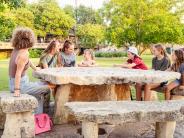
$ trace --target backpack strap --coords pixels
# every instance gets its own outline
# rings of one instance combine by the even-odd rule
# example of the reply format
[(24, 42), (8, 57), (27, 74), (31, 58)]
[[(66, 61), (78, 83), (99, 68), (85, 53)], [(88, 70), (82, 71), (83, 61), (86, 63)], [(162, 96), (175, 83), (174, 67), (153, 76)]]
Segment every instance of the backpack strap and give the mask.
[(54, 59), (56, 55), (57, 54), (55, 54), (48, 63), (48, 68), (50, 66)]

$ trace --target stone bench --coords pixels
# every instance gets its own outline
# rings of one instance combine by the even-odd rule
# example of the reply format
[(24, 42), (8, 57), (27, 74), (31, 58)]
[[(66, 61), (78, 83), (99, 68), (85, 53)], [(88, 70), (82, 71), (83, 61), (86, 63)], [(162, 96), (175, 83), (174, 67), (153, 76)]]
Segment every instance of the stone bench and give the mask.
[(3, 134), (1, 138), (32, 138), (35, 136), (34, 121), (34, 110), (37, 106), (37, 100), (32, 96), (25, 94), (23, 94), (19, 97), (13, 97), (13, 95), (14, 94), (1, 92), (0, 95), (0, 108), (1, 114), (0, 112), (0, 117), (5, 118), (1, 120), (1, 128), (5, 127), (4, 128)]
[(175, 132), (176, 121), (184, 120), (184, 101), (180, 100), (171, 100), (169, 101), (165, 101), (161, 102), (157, 101), (145, 101), (147, 102), (141, 101), (114, 101), (92, 102), (73, 102), (67, 103), (66, 102), (65, 107), (68, 112), (68, 113), (72, 114), (80, 121), (82, 121), (82, 133), (84, 137), (85, 138), (98, 138), (98, 124), (102, 124), (104, 123), (116, 125), (119, 125), (123, 123), (138, 122), (156, 122), (156, 138), (173, 138), (174, 130)]

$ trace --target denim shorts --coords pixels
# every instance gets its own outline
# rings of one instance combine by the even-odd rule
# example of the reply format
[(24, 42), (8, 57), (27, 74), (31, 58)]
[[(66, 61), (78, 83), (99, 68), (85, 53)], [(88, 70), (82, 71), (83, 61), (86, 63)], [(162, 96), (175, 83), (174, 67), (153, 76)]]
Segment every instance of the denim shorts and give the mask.
[(173, 82), (176, 84), (180, 85), (181, 83), (181, 79), (177, 79)]

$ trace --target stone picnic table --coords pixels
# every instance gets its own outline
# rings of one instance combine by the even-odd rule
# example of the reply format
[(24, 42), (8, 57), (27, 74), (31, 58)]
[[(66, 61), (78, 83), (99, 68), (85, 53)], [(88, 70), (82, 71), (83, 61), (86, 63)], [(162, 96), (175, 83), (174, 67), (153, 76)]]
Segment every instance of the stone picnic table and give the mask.
[(34, 72), (33, 75), (35, 77), (49, 82), (58, 86), (55, 98), (55, 103), (54, 124), (60, 124), (67, 123), (75, 118), (68, 114), (65, 109), (63, 105), (67, 102), (76, 101), (109, 101), (126, 100), (130, 100), (130, 90), (129, 83), (159, 83), (176, 79), (176, 78), (180, 78), (180, 74), (175, 72), (168, 72), (148, 70), (129, 69), (125, 69), (117, 67), (87, 67), (89, 68), (81, 67), (72, 67), (68, 68), (67, 67), (63, 68), (52, 68), (44, 69)]

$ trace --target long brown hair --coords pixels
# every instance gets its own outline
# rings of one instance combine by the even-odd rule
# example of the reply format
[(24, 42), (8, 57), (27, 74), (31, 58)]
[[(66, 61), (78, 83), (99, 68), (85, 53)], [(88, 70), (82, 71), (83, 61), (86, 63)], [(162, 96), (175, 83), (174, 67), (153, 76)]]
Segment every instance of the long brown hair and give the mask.
[(65, 52), (65, 49), (67, 49), (71, 46), (69, 45), (72, 45), (72, 42), (70, 40), (66, 40), (63, 45), (62, 52)]
[(184, 54), (182, 50), (174, 50), (174, 53), (176, 57), (176, 62), (172, 64), (174, 65), (171, 66), (171, 70), (176, 71), (178, 71), (179, 68), (182, 63), (184, 63)]
[(52, 49), (56, 47), (58, 45), (56, 44), (60, 42), (58, 40), (54, 40), (52, 41), (51, 41), (47, 47), (47, 48), (42, 52), (47, 54), (49, 53), (53, 50)]
[(42, 53), (41, 57), (40, 58), (39, 65), (37, 66), (41, 66), (41, 62), (46, 56), (46, 55), (50, 53), (52, 49), (56, 47), (58, 42), (60, 41), (58, 40), (55, 40), (51, 41), (47, 47)]
[(163, 56), (168, 58), (168, 56), (164, 47), (160, 44), (156, 44), (155, 46), (154, 44), (154, 48), (155, 48), (162, 53), (160, 54), (163, 55)]

